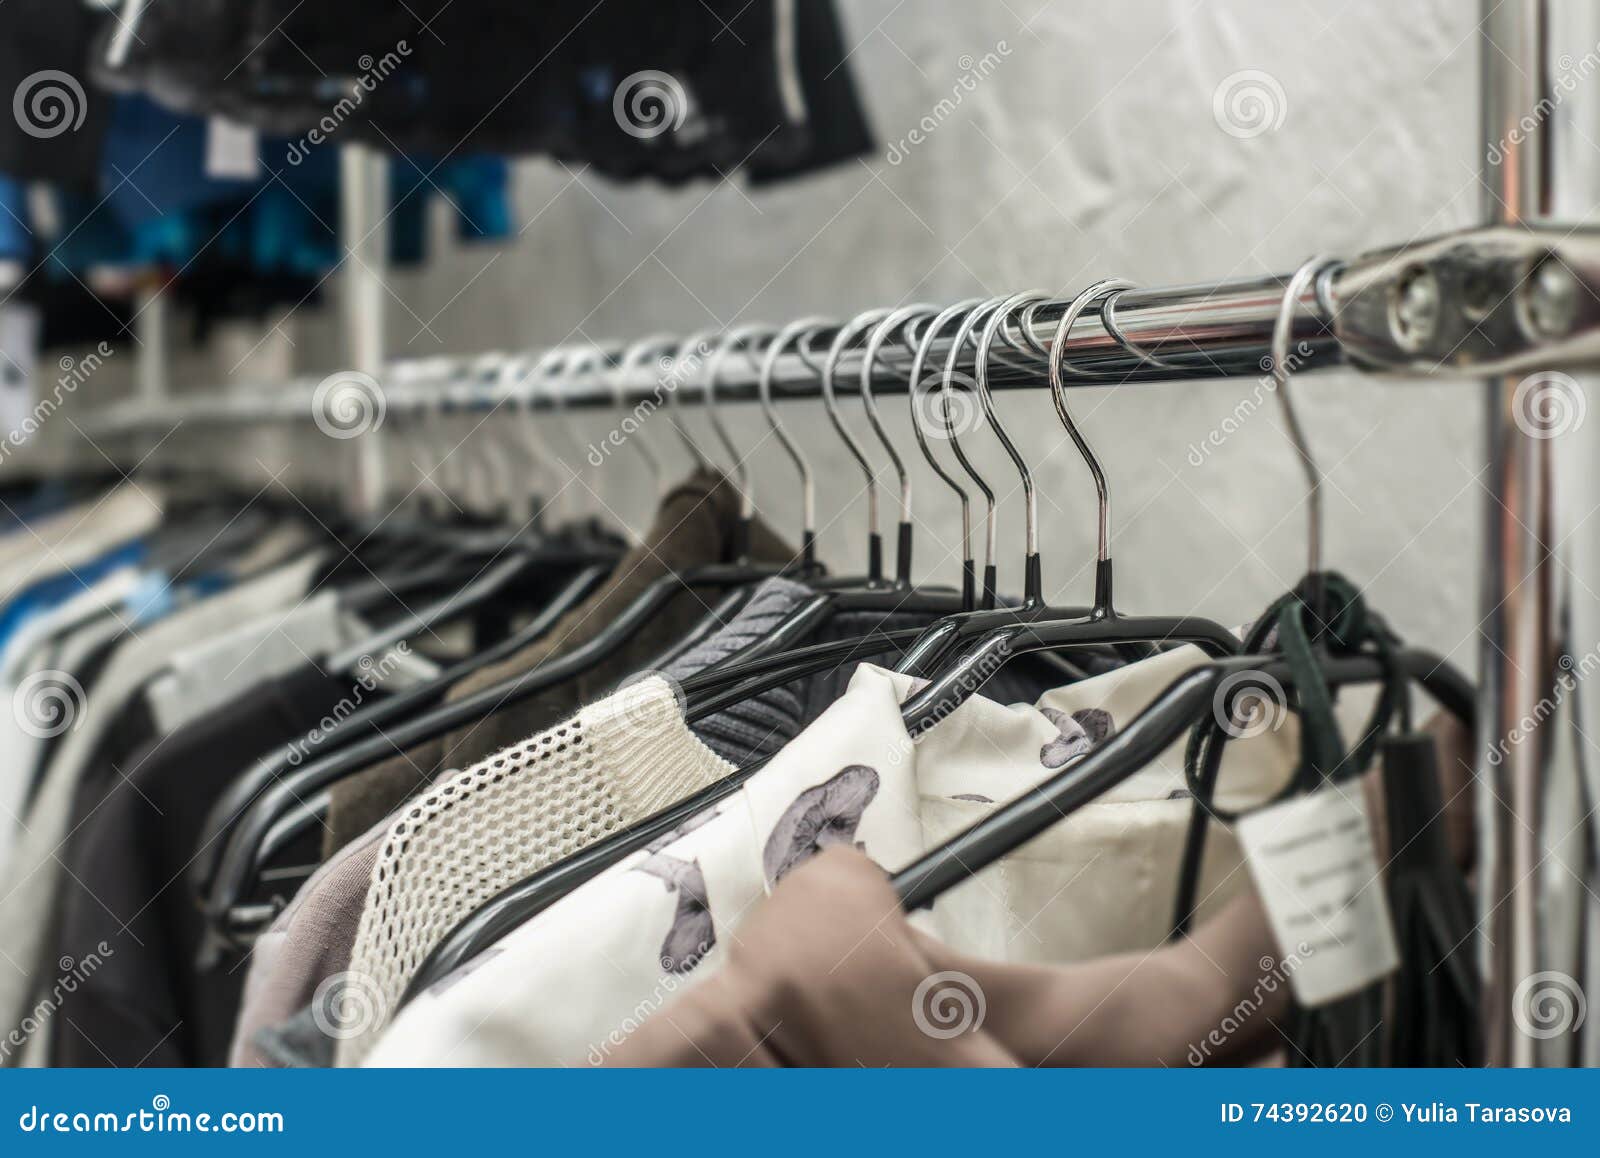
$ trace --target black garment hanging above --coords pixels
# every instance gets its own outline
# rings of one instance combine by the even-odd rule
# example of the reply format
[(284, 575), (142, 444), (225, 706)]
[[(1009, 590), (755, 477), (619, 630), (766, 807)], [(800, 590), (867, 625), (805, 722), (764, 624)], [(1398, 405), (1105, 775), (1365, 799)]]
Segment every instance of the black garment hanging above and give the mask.
[(687, 6), (639, 2), (517, 4), (503, 0), (417, 0), (409, 6), (358, 0), (329, 7), (284, 0), (165, 0), (142, 9), (126, 59), (108, 66), (102, 43), (90, 55), (96, 79), (111, 88), (144, 91), (167, 106), (192, 113), (220, 113), (274, 136), (298, 138), (317, 128), (324, 134), (333, 108), (339, 138), (422, 154), (543, 153), (586, 165), (618, 180), (651, 177), (670, 183), (746, 170), (758, 184), (797, 176), (864, 154), (872, 144), (830, 0), (710, 0)]

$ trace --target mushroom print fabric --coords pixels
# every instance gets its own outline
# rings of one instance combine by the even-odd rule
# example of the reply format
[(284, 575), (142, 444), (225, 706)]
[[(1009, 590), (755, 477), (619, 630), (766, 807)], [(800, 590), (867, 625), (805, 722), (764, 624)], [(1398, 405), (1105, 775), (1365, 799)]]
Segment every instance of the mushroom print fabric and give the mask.
[(1059, 769), (1084, 756), (1114, 733), (1114, 722), (1109, 712), (1099, 708), (1081, 709), (1068, 714), (1047, 707), (1040, 709), (1042, 715), (1058, 729), (1059, 735), (1042, 746), (1039, 755), (1040, 763), (1047, 769)]
[(868, 765), (849, 765), (827, 781), (801, 792), (778, 819), (766, 842), (763, 860), (768, 885), (775, 885), (794, 868), (825, 848), (840, 844), (857, 846), (855, 838), (863, 813), (877, 794), (880, 784), (879, 773)]

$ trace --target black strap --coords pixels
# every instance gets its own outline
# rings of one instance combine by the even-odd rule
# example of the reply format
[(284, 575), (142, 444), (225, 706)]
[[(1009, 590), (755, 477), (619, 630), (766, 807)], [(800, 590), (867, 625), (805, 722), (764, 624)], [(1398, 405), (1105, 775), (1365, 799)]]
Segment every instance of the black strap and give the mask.
[[(1256, 622), (1245, 638), (1244, 653), (1282, 655), (1294, 677), (1283, 708), (1297, 712), (1301, 720), (1301, 759), (1294, 775), (1269, 804), (1362, 774), (1370, 765), (1380, 740), (1403, 699), (1405, 680), (1397, 676), (1388, 680), (1356, 744), (1346, 750), (1335, 715), (1333, 694), (1322, 674), (1322, 656), (1378, 654), (1392, 670), (1400, 642), (1381, 617), (1369, 610), (1354, 584), (1336, 572), (1308, 575), (1293, 591), (1277, 599)], [(1217, 807), (1214, 800), (1233, 703), (1220, 703), (1212, 716), (1191, 730), (1185, 756), (1185, 780), (1194, 801), (1180, 869), (1172, 937), (1184, 936), (1192, 923), (1209, 820), (1234, 821), (1239, 814)]]

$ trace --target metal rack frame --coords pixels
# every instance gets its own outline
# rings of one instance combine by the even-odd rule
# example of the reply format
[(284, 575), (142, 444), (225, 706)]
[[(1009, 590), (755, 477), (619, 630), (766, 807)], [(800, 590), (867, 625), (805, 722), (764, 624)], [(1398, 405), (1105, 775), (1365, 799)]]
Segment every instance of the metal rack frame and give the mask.
[[(1565, 84), (1578, 53), (1600, 58), (1600, 12), (1591, 0), (1484, 0), (1481, 30), (1484, 226), (1351, 260), (1323, 277), (1301, 299), (1294, 331), (1297, 374), (1348, 363), (1367, 371), (1485, 381), (1488, 423), (1479, 761), (1481, 964), (1486, 983), (1483, 1022), (1491, 1065), (1570, 1064), (1580, 1056), (1577, 1032), (1538, 1040), (1517, 1029), (1519, 986), (1547, 966), (1545, 802), (1554, 783), (1583, 783), (1586, 742), (1575, 728), (1588, 695), (1557, 696), (1562, 658), (1600, 647), (1600, 598), (1581, 579), (1586, 555), (1580, 532), (1589, 511), (1573, 501), (1573, 464), (1600, 460), (1600, 421), (1561, 443), (1519, 422), (1519, 374), (1600, 370), (1600, 231), (1592, 226), (1600, 166), (1582, 126), (1600, 123), (1600, 76), (1572, 89)], [(1113, 327), (1091, 306), (1071, 329), (1068, 354), (1080, 385), (1261, 375), (1268, 367), (1271, 332), (1288, 278), (1266, 277), (1219, 284), (1129, 291), (1117, 304)], [(507, 354), (462, 361), (435, 378), (448, 392), (406, 387), (426, 378), (425, 367), (391, 366), (381, 377), (389, 414), (449, 407), (488, 409), (512, 402), (529, 406), (613, 406), (644, 403), (685, 385), (655, 361), (619, 377), (602, 358), (601, 372), (561, 376), (560, 397), (551, 396), (537, 356)], [(100, 428), (311, 418), (318, 382), (310, 379), (283, 387), (113, 408), (96, 422)], [(1031, 332), (1013, 331), (1005, 363), (989, 375), (995, 387), (1039, 385), (1054, 328), (1068, 302), (1058, 301), (1035, 313)], [(772, 383), (779, 398), (817, 395), (817, 361), (792, 352), (779, 359)], [(1568, 706), (1570, 732), (1546, 723), (1496, 763), (1486, 753), (1552, 698)], [(756, 397), (756, 372), (739, 358), (716, 388), (719, 400)], [(875, 379), (884, 393), (905, 393), (908, 351), (892, 347)], [(357, 442), (366, 495), (380, 489), (374, 448)], [(840, 364), (840, 381), (855, 387), (863, 342), (857, 340)], [(364, 372), (374, 377), (379, 337), (362, 341)], [(1588, 716), (1600, 719), (1600, 688)]]

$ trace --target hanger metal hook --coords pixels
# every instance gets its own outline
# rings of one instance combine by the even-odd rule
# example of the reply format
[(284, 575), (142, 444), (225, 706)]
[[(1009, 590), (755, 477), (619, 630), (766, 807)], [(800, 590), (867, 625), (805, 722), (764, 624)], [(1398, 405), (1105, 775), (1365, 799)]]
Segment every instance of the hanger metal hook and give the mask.
[(979, 341), (974, 363), (974, 380), (987, 421), (1019, 472), (1023, 488), (1025, 507), (1025, 601), (1030, 605), (1042, 602), (1042, 585), (1038, 549), (1036, 488), (1029, 468), (998, 416), (988, 382), (988, 364), (989, 353), (996, 335), (1018, 308), (1036, 302), (1049, 300), (1049, 295), (1042, 291), (1023, 291), (1007, 298), (990, 314)]
[[(772, 398), (772, 380), (779, 358), (790, 344), (814, 335), (820, 330), (835, 323), (829, 318), (811, 317), (792, 322), (779, 330), (768, 345), (758, 370), (758, 391), (761, 406), (771, 429), (795, 465), (801, 478), (803, 512), (802, 543), (802, 564), (808, 572), (815, 566), (816, 520), (815, 481), (811, 466), (800, 447), (781, 422)], [(812, 364), (801, 354), (802, 360)]]
[(549, 457), (552, 472), (557, 480), (557, 488), (550, 505), (559, 504), (563, 513), (575, 518), (581, 509), (578, 497), (572, 488), (577, 479), (577, 473), (543, 436), (542, 425), (534, 410), (539, 397), (545, 398), (553, 414), (560, 406), (552, 390), (552, 381), (577, 353), (577, 348), (568, 346), (549, 349), (536, 357), (523, 383), (525, 393), (527, 422), (530, 430), (537, 430), (541, 447)]
[(834, 382), (839, 362), (850, 342), (869, 327), (876, 324), (893, 311), (887, 308), (875, 308), (859, 313), (839, 329), (825, 359), (820, 380), (825, 407), (833, 425), (850, 452), (862, 469), (866, 482), (869, 540), (868, 583), (876, 583), (882, 579), (882, 540), (879, 527), (876, 473), (859, 442), (846, 426), (836, 398)]
[(880, 352), (889, 336), (901, 331), (901, 345), (909, 349), (910, 341), (907, 331), (912, 320), (929, 316), (938, 312), (938, 307), (930, 304), (916, 304), (897, 309), (884, 318), (871, 332), (864, 347), (860, 371), (860, 389), (864, 408), (870, 425), (889, 457), (897, 477), (899, 488), (899, 524), (896, 559), (896, 582), (903, 586), (909, 586), (911, 562), (912, 488), (909, 474), (902, 458), (890, 439), (883, 423), (872, 388), (872, 379)]
[(733, 478), (740, 497), (740, 520), (747, 525), (754, 517), (754, 503), (748, 457), (739, 451), (722, 419), (716, 403), (716, 385), (722, 365), (729, 353), (741, 346), (751, 346), (772, 336), (775, 328), (765, 324), (746, 324), (725, 332), (709, 356), (704, 373), (703, 395), (710, 423), (733, 463)]
[[(532, 382), (536, 365), (551, 355), (547, 352), (536, 359), (523, 355), (515, 355), (506, 359), (500, 367), (499, 384), (513, 407), (531, 468), (546, 479), (555, 480), (553, 484), (559, 490), (559, 479), (553, 467), (553, 456), (545, 442), (533, 409)], [(543, 512), (543, 508), (554, 496), (546, 496), (541, 503), (536, 495), (530, 495), (528, 515), (537, 521)]]
[(1096, 608), (1108, 608), (1110, 604), (1109, 578), (1110, 502), (1108, 483), (1099, 459), (1081, 432), (1069, 409), (1063, 373), (1081, 374), (1067, 359), (1071, 329), (1086, 308), (1096, 300), (1134, 287), (1134, 283), (1122, 279), (1110, 278), (1094, 282), (1071, 301), (1058, 323), (1050, 345), (1048, 365), (1048, 378), (1052, 400), (1057, 414), (1091, 473), (1097, 496), (1097, 555)]
[(972, 547), (970, 498), (966, 490), (933, 454), (922, 420), (921, 401), (929, 393), (921, 390), (926, 363), (934, 342), (947, 325), (982, 304), (984, 299), (974, 298), (953, 305), (941, 311), (927, 323), (915, 351), (908, 377), (908, 400), (913, 432), (922, 454), (932, 470), (957, 496), (961, 510), (964, 602), (970, 607), (975, 598), (975, 565)]
[[(613, 395), (626, 420), (629, 412), (626, 382), (645, 363), (665, 354), (677, 345), (678, 339), (676, 335), (660, 333), (637, 340), (624, 349), (610, 377)], [(645, 421), (634, 409), (635, 428), (627, 435), (643, 461), (659, 495), (665, 487), (665, 477), (662, 459), (645, 435)]]
[(945, 434), (960, 465), (984, 496), (985, 557), (982, 587), (984, 609), (994, 608), (996, 600), (996, 551), (997, 541), (995, 493), (967, 456), (957, 433), (961, 423), (955, 420), (959, 410), (955, 405), (954, 381), (962, 351), (980, 322), (1004, 301), (1003, 296), (985, 300), (969, 311), (960, 323), (947, 353), (940, 382), (941, 414)]
[(710, 473), (716, 472), (712, 460), (689, 433), (683, 419), (677, 394), (680, 386), (693, 375), (701, 360), (709, 354), (711, 341), (718, 336), (716, 330), (702, 330), (684, 339), (668, 358), (658, 363), (658, 388), (667, 395), (668, 403), (667, 419), (690, 455), (694, 470)]
[(1288, 280), (1274, 323), (1270, 349), (1274, 390), (1279, 400), (1287, 433), (1300, 461), (1308, 486), (1308, 533), (1307, 556), (1309, 589), (1308, 596), (1313, 614), (1320, 615), (1322, 606), (1321, 577), (1323, 535), (1322, 473), (1311, 452), (1306, 434), (1297, 414), (1288, 388), (1292, 370), (1289, 362), (1289, 342), (1292, 335), (1295, 312), (1303, 295), (1315, 282), (1321, 271), (1335, 260), (1325, 255), (1317, 255), (1302, 264)]

